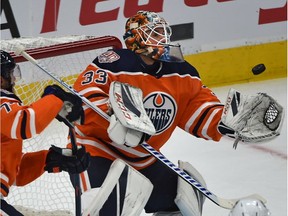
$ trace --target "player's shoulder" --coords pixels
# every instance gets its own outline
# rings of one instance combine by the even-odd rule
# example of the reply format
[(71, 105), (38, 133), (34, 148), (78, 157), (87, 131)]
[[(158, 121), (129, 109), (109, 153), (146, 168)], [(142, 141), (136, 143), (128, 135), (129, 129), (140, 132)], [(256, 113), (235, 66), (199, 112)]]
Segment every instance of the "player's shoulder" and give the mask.
[(196, 68), (192, 65), (186, 61), (180, 63), (178, 62), (173, 62), (165, 63), (163, 64), (163, 68), (166, 72), (166, 74), (168, 73), (173, 74), (177, 73), (177, 74), (185, 76), (186, 75), (193, 77), (197, 77), (200, 78), (200, 76)]
[(96, 57), (92, 62), (102, 69), (106, 69), (114, 72), (123, 71), (134, 71), (135, 69), (135, 65), (140, 65), (137, 63), (139, 59), (136, 54), (132, 51), (127, 49), (110, 49)]
[(0, 89), (0, 95), (1, 99), (5, 100), (4, 99), (12, 101), (16, 101), (22, 103), (22, 102), (19, 97), (18, 97), (13, 93), (4, 89)]

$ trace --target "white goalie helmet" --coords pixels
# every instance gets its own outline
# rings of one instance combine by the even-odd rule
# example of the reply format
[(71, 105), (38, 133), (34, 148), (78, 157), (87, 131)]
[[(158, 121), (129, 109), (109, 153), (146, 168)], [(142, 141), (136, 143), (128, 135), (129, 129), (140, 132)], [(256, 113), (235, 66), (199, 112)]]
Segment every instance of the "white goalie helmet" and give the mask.
[(257, 200), (253, 199), (243, 199), (238, 201), (229, 214), (229, 216), (270, 216), (271, 214), (270, 212), (262, 201)]

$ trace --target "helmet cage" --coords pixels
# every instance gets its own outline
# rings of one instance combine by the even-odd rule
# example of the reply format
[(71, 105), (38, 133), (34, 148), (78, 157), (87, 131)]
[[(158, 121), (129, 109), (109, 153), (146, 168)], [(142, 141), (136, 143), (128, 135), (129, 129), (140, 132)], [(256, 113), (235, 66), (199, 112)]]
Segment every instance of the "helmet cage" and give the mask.
[[(165, 61), (170, 61), (183, 62), (183, 56), (179, 45), (174, 45), (170, 44), (170, 38), (172, 34), (171, 28), (167, 22), (157, 14), (153, 12), (145, 11), (139, 11), (136, 15), (128, 20), (126, 24), (126, 32), (123, 37), (125, 41), (127, 48), (133, 51), (138, 54), (142, 54), (152, 58), (156, 60)], [(173, 53), (177, 53), (177, 56), (168, 56), (171, 54), (171, 50), (174, 50)], [(175, 52), (176, 48), (178, 51)]]
[(156, 46), (154, 47), (160, 46), (160, 47), (164, 46), (168, 46), (170, 43), (170, 37), (172, 33), (171, 27), (165, 22), (160, 22), (158, 23), (149, 24), (151, 23), (138, 27), (140, 28), (136, 28), (137, 31), (140, 37), (142, 42), (147, 46)]

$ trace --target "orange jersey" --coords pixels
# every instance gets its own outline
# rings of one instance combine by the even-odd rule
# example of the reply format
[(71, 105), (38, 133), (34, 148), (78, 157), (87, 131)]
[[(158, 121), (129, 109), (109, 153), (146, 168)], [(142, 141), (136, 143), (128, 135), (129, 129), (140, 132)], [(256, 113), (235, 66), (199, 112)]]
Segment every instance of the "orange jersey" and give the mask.
[[(104, 114), (108, 114), (109, 86), (111, 82), (116, 81), (126, 83), (139, 88), (143, 91), (143, 103), (147, 113), (154, 125), (157, 132), (146, 142), (158, 151), (164, 145), (171, 136), (175, 128), (179, 127), (194, 136), (208, 140), (212, 140), (219, 141), (222, 135), (218, 130), (218, 125), (221, 119), (223, 105), (210, 89), (203, 85), (195, 68), (186, 62), (179, 63), (156, 62), (152, 65), (146, 65), (136, 53), (126, 49), (107, 51), (95, 59), (79, 76), (73, 87), (102, 110)], [(83, 125), (77, 125), (76, 130), (78, 144), (85, 144), (88, 151), (94, 156), (102, 156), (110, 159), (121, 158), (137, 169), (143, 169), (156, 160), (140, 146), (133, 148), (115, 144), (108, 138), (107, 129), (109, 122), (84, 104), (85, 117), (85, 121)]]
[(49, 95), (42, 98), (29, 106), (22, 105), (21, 100), (13, 93), (1, 89), (1, 158), (1, 192), (3, 196), (7, 196), (10, 186), (14, 184), (17, 185), (24, 185), (32, 181), (41, 175), (44, 171), (45, 161), (48, 150), (43, 151), (23, 154), (22, 151), (23, 140), (30, 138), (34, 135), (38, 134), (48, 126), (48, 125), (55, 117), (62, 108), (63, 102), (54, 95)]

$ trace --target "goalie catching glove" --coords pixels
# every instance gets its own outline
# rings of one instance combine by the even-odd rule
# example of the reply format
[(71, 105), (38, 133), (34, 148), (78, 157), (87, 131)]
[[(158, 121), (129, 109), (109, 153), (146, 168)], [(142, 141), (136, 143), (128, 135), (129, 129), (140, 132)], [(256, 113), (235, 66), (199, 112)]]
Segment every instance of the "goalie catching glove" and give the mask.
[(61, 122), (63, 121), (65, 124), (69, 126), (69, 124), (67, 124), (67, 120), (69, 122), (73, 122), (77, 120), (82, 120), (84, 115), (84, 112), (82, 106), (82, 100), (77, 96), (71, 93), (65, 91), (60, 87), (57, 85), (50, 85), (45, 88), (42, 97), (53, 94), (54, 95), (63, 101), (64, 103), (62, 108), (56, 117), (57, 120)]
[(50, 148), (46, 158), (46, 165), (43, 170), (50, 172), (48, 173), (54, 173), (64, 171), (71, 173), (71, 174), (80, 173), (84, 171), (88, 168), (90, 161), (90, 155), (86, 150), (84, 146), (77, 146), (78, 148), (75, 154), (72, 153), (72, 149), (64, 148), (60, 148), (53, 145)]
[(255, 95), (244, 95), (234, 89), (230, 89), (222, 115), (221, 121), (227, 126), (234, 130), (236, 136), (236, 140), (233, 146), (236, 149), (238, 141), (249, 142), (260, 142), (271, 139), (279, 135), (280, 130), (283, 117), (283, 107), (278, 103), (274, 99), (268, 95), (264, 93), (258, 93)]

